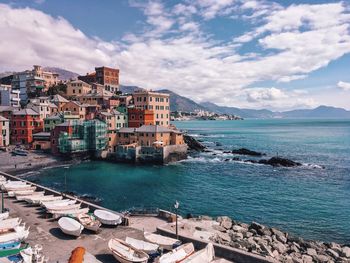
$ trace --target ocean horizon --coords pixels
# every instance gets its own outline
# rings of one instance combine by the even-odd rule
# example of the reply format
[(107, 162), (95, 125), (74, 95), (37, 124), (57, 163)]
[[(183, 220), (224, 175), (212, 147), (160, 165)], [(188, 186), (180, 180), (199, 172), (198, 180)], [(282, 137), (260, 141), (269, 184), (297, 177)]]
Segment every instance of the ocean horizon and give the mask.
[[(80, 195), (89, 195), (100, 199), (103, 206), (123, 212), (133, 207), (155, 207), (171, 210), (176, 199), (180, 204), (180, 212), (184, 217), (188, 214), (216, 216), (227, 215), (236, 220), (248, 223), (254, 221), (284, 230), (307, 239), (345, 243), (350, 243), (350, 203), (348, 199), (350, 195), (350, 120), (312, 120), (308, 119), (288, 120), (284, 119), (256, 120), (248, 119), (243, 121), (195, 121), (173, 122), (179, 129), (184, 130), (207, 146), (210, 152), (196, 153), (190, 154), (188, 159), (167, 165), (141, 165), (123, 164), (95, 161), (84, 162), (68, 168), (60, 167), (42, 170), (39, 174), (30, 174), (27, 178), (61, 191), (68, 190)], [(226, 152), (240, 148), (245, 148), (267, 154), (257, 159), (279, 156), (302, 163), (301, 167), (284, 168), (238, 161), (233, 158), (256, 159), (249, 156), (238, 156)], [(67, 177), (67, 186), (63, 183)]]

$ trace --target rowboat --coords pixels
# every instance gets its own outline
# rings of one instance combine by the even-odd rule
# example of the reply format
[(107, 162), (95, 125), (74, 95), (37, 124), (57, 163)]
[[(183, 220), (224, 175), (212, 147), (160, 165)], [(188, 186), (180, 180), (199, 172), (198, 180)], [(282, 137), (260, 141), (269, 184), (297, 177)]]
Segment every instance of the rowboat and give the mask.
[(158, 263), (175, 263), (180, 262), (188, 257), (195, 252), (194, 247), (192, 243), (186, 243), (174, 249), (170, 252), (163, 255), (159, 258)]
[(75, 209), (79, 209), (81, 205), (79, 202), (78, 204), (62, 205), (48, 205), (46, 206), (47, 212), (48, 210), (51, 214), (51, 210), (53, 212), (57, 211), (70, 210)]
[(9, 212), (7, 211), (8, 212), (0, 213), (0, 223), (1, 221), (2, 220), (7, 219), (9, 216)]
[(21, 221), (21, 219), (17, 218), (8, 218), (10, 219), (5, 219), (1, 221), (0, 222), (0, 230), (2, 229), (11, 228), (15, 228), (15, 227), (20, 225)]
[(85, 248), (81, 247), (78, 247), (73, 250), (69, 259), (67, 263), (102, 263), (101, 261), (97, 260), (95, 256), (88, 252)]
[(27, 195), (32, 193), (37, 189), (35, 188), (37, 187), (33, 186), (30, 188), (25, 190), (19, 189), (21, 190), (8, 191), (8, 196), (10, 197), (14, 197), (18, 195)]
[(213, 261), (215, 257), (215, 253), (213, 244), (211, 243), (209, 243), (205, 248), (201, 250), (196, 252), (185, 259), (186, 260), (181, 261), (181, 263), (209, 263)]
[(50, 205), (61, 206), (75, 204), (76, 202), (75, 200), (67, 199), (61, 199), (63, 200), (47, 201), (42, 201), (40, 202), (41, 206), (46, 208), (46, 207)]
[(124, 263), (147, 263), (149, 257), (146, 253), (131, 246), (125, 242), (119, 239), (115, 238), (113, 239), (112, 239), (108, 242), (108, 246), (111, 251), (113, 255), (119, 262)]
[[(19, 254), (19, 253), (25, 249), (26, 249), (30, 246), (28, 244), (24, 244), (22, 245), (18, 248), (11, 249), (5, 250), (0, 250), (0, 258), (8, 257), (11, 256)], [(0, 262), (2, 262), (1, 260)]]
[(171, 250), (180, 245), (181, 245), (181, 241), (179, 240), (152, 233), (146, 232), (144, 232), (144, 236), (147, 241), (152, 243), (157, 244), (162, 248), (166, 250)]
[(157, 244), (151, 243), (141, 240), (135, 239), (127, 236), (125, 242), (135, 248), (139, 250), (141, 250), (147, 253), (148, 254), (156, 254), (158, 250), (159, 246)]
[(80, 214), (84, 214), (89, 212), (89, 208), (85, 208), (81, 209), (65, 210), (53, 212), (50, 214), (52, 214), (54, 219), (57, 219), (61, 217), (67, 216), (76, 217)]
[(16, 200), (20, 201), (29, 200), (29, 198), (33, 197), (34, 196), (43, 196), (45, 192), (43, 191), (39, 191), (41, 192), (34, 192), (28, 195), (20, 196), (16, 196)]
[(21, 243), (21, 241), (12, 241), (8, 242), (0, 243), (0, 251), (3, 250), (16, 249), (20, 247)]
[(81, 233), (84, 228), (79, 222), (71, 218), (67, 217), (62, 217), (58, 220), (58, 224), (63, 233), (74, 236), (79, 237)]
[(108, 225), (117, 225), (122, 223), (122, 218), (121, 216), (111, 212), (104, 210), (102, 210), (98, 209), (94, 211), (94, 214), (99, 221), (103, 224)]
[(77, 217), (78, 220), (84, 227), (85, 228), (92, 231), (97, 232), (99, 229), (101, 225), (101, 222), (96, 219), (93, 215), (87, 214), (79, 214)]
[(32, 186), (28, 184), (12, 184), (8, 185), (4, 185), (4, 187), (7, 192), (12, 191), (24, 190), (28, 190), (32, 189)]
[(42, 200), (45, 201), (49, 201), (60, 200), (64, 197), (60, 196), (49, 195), (46, 195), (42, 196), (35, 196), (31, 198), (28, 199), (29, 203), (34, 204), (39, 204)]
[(0, 236), (0, 243), (5, 243), (13, 241), (21, 241), (27, 238), (29, 234), (29, 228), (26, 230), (23, 228), (18, 227), (14, 232), (9, 233), (1, 235)]

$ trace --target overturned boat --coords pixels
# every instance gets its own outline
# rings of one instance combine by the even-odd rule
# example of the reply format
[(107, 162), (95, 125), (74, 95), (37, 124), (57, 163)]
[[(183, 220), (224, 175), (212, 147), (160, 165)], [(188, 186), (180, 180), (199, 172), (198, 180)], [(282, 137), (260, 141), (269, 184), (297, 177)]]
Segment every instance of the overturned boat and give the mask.
[(58, 220), (58, 224), (63, 233), (74, 236), (78, 237), (80, 236), (82, 231), (85, 228), (80, 223), (72, 218), (67, 217), (63, 217)]
[(80, 214), (84, 214), (89, 212), (89, 208), (84, 208), (80, 209), (67, 210), (55, 211), (47, 211), (52, 214), (54, 219), (59, 219), (57, 218), (68, 216), (72, 217), (76, 217)]
[(166, 250), (171, 250), (181, 245), (181, 241), (179, 240), (152, 233), (146, 232), (144, 232), (144, 236), (147, 241), (152, 243), (157, 244), (162, 248)]
[(122, 218), (121, 216), (111, 212), (104, 210), (98, 209), (94, 211), (94, 214), (99, 221), (103, 224), (108, 225), (117, 225), (122, 223)]
[(159, 246), (156, 244), (148, 242), (141, 240), (135, 239), (127, 236), (125, 242), (135, 248), (143, 251), (147, 253), (148, 254), (156, 254), (158, 251)]

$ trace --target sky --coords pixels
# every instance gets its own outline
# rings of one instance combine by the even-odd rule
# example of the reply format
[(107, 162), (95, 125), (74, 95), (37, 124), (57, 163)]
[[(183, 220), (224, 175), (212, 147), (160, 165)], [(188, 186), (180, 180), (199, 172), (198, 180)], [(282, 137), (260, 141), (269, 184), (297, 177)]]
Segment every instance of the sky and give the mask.
[(258, 0), (55, 0), (0, 0), (0, 72), (30, 69), (35, 64), (62, 68), (82, 74), (94, 71), (94, 66), (108, 66), (120, 68), (121, 85), (134, 85), (153, 90), (166, 88), (199, 102), (211, 102), (221, 105), (255, 109), (288, 110), (299, 108), (312, 108), (322, 105), (342, 107), (350, 110), (350, 1), (312, 0), (282, 0), (278, 1)]

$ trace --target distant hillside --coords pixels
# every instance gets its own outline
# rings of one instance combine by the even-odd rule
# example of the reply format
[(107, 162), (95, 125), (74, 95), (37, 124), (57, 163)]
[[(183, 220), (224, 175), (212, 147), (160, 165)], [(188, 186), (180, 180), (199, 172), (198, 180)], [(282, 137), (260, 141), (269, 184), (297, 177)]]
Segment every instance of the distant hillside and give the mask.
[(138, 90), (142, 90), (143, 89), (137, 86), (130, 86), (120, 85), (119, 87), (121, 92), (124, 93), (130, 94)]
[(350, 118), (350, 111), (348, 111), (342, 108), (338, 108), (329, 106), (320, 106), (314, 109), (303, 109), (290, 111), (282, 112), (281, 114), (283, 118)]
[(74, 72), (63, 69), (56, 67), (44, 67), (44, 70), (59, 74), (59, 80), (63, 80), (76, 79), (79, 75), (79, 74)]
[(170, 103), (171, 111), (178, 111), (193, 112), (196, 110), (207, 110), (206, 108), (190, 99), (183, 96), (181, 96), (167, 89), (163, 89), (161, 90), (157, 90), (157, 92), (166, 93), (166, 94), (170, 94)]

